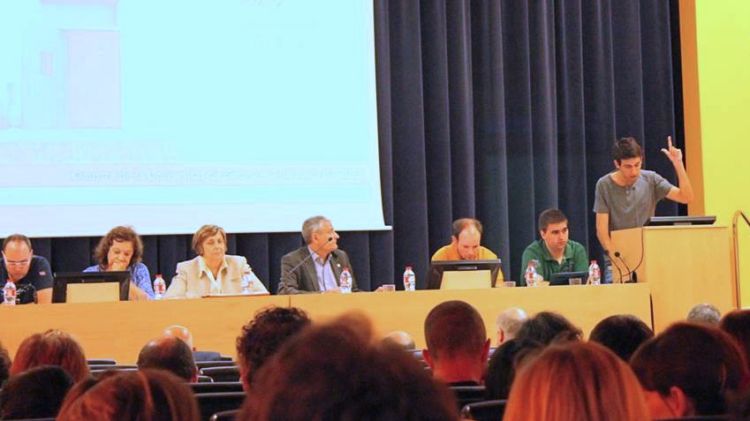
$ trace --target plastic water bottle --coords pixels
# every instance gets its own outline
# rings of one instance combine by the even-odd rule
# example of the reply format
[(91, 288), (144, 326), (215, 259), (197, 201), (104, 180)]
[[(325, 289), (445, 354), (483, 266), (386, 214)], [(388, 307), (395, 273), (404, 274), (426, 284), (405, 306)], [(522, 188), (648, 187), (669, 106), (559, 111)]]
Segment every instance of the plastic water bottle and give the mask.
[(527, 265), (524, 276), (526, 282), (526, 286), (533, 287), (539, 286), (538, 280), (539, 276), (536, 270), (538, 264), (538, 260), (530, 260)]
[(243, 271), (243, 275), (241, 279), (241, 293), (244, 294), (250, 294), (251, 292), (251, 286), (253, 281), (252, 278), (252, 271), (248, 268), (247, 268)]
[(16, 305), (16, 296), (17, 290), (14, 282), (8, 279), (3, 289), (4, 295), (4, 299), (3, 304), (6, 305), (12, 305), (12, 306)]
[(153, 282), (154, 298), (158, 300), (162, 299), (164, 294), (166, 290), (166, 284), (161, 274), (156, 274)]
[(588, 283), (592, 285), (601, 285), (601, 272), (596, 260), (591, 260), (590, 265), (588, 269), (589, 275)]
[(339, 281), (340, 293), (352, 293), (352, 276), (348, 267), (344, 267), (343, 271), (341, 273)]
[(414, 272), (411, 266), (406, 266), (403, 275), (404, 291), (415, 291), (416, 287), (416, 277)]

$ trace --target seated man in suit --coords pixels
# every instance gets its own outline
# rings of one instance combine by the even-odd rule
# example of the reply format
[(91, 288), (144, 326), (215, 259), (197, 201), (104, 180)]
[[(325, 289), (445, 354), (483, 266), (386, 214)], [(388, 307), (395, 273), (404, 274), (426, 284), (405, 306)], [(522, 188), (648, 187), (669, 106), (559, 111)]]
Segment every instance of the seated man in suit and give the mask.
[(340, 292), (339, 281), (342, 271), (347, 267), (352, 276), (352, 291), (357, 291), (353, 270), (347, 254), (342, 250), (338, 249), (337, 241), (339, 236), (334, 229), (330, 220), (322, 216), (313, 216), (304, 222), (302, 228), (302, 235), (306, 245), (283, 256), (281, 260), (281, 279), (278, 290), (278, 294), (290, 294), (326, 292)]

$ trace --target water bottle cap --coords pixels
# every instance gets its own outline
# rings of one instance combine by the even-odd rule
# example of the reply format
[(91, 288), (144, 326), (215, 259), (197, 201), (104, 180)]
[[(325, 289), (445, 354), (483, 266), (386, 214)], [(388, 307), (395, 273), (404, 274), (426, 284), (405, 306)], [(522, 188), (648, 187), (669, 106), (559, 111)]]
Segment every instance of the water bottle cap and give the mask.
[(412, 270), (412, 266), (410, 265), (406, 265), (405, 268), (405, 270)]

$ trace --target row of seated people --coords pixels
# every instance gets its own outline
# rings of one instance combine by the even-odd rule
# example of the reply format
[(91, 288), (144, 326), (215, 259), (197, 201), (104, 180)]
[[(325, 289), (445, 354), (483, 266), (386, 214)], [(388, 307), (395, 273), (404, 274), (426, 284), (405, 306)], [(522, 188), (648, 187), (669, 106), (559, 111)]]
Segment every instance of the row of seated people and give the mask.
[[(226, 232), (216, 225), (204, 225), (193, 235), (192, 246), (197, 256), (190, 260), (179, 263), (166, 291), (165, 298), (197, 298), (211, 294), (268, 293), (267, 288), (253, 272), (244, 256), (228, 255)], [(290, 294), (340, 291), (341, 274), (345, 268), (351, 273), (351, 291), (358, 291), (356, 277), (347, 253), (337, 247), (339, 236), (330, 221), (321, 215), (305, 220), (301, 232), (306, 245), (285, 255), (281, 260), (281, 278), (278, 288), (278, 294)], [(536, 270), (543, 279), (549, 280), (553, 274), (562, 271), (585, 271), (588, 267), (588, 254), (581, 244), (568, 239), (567, 217), (560, 210), (550, 209), (541, 213), (539, 221), (541, 239), (531, 244), (523, 254), (522, 268), (531, 260), (537, 262)], [(85, 268), (85, 272), (129, 271), (131, 280), (129, 299), (154, 299), (155, 294), (149, 269), (141, 260), (143, 255), (143, 242), (131, 227), (119, 226), (114, 228), (101, 239), (93, 254), (98, 264)], [(3, 260), (0, 266), (0, 288), (10, 279), (23, 291), (31, 290), (32, 294), (20, 294), (20, 303), (34, 302), (45, 303), (51, 302), (52, 274), (49, 262), (41, 256), (34, 255), (30, 239), (20, 233), (5, 237), (3, 244)], [(477, 219), (463, 218), (454, 222), (450, 244), (441, 248), (433, 255), (432, 260), (474, 260), (497, 259), (497, 255), (481, 245), (482, 225)], [(501, 270), (496, 278), (501, 283), (504, 278)], [(523, 275), (518, 282), (524, 286)]]
[[(543, 311), (513, 327), (503, 327), (498, 339), (503, 341), (490, 357), (490, 342), (481, 316), (469, 303), (449, 300), (431, 309), (424, 322), (426, 347), (421, 353), (428, 371), (397, 340), (377, 338), (368, 319), (354, 312), (327, 323), (313, 325), (303, 311), (293, 308), (271, 308), (260, 311), (242, 330), (237, 340), (237, 360), (243, 392), (228, 392), (235, 401), (230, 417), (240, 420), (375, 419), (459, 419), (458, 408), (467, 404), (464, 414), (472, 416), (473, 401), (496, 401), (495, 420), (542, 420), (669, 419), (696, 416), (709, 416), (739, 419), (747, 415), (750, 380), (750, 309), (725, 314), (718, 325), (689, 321), (676, 323), (655, 337), (646, 324), (631, 316), (613, 316), (601, 321), (584, 342), (580, 330), (561, 315)], [(140, 414), (152, 414), (152, 419), (195, 420), (209, 416), (200, 388), (187, 385), (196, 380), (196, 364), (189, 345), (171, 333), (147, 343), (138, 355), (138, 371), (110, 371), (93, 378), (81, 347), (70, 335), (55, 330), (31, 336), (21, 344), (10, 367), (11, 378), (0, 391), (0, 415), (5, 419), (56, 416), (61, 420), (96, 419), (137, 419)], [(461, 390), (481, 391), (482, 395), (462, 396)]]

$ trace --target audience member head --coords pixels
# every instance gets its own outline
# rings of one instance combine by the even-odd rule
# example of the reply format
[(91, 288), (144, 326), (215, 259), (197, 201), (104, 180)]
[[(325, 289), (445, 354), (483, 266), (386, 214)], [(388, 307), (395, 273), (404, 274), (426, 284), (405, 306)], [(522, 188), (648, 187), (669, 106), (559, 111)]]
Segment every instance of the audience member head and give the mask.
[(548, 345), (554, 341), (567, 340), (579, 340), (581, 336), (581, 330), (575, 326), (563, 316), (559, 314), (551, 312), (540, 312), (523, 323), (515, 338), (522, 341), (537, 342), (543, 345)]
[(735, 310), (725, 315), (720, 324), (720, 328), (731, 336), (739, 346), (744, 355), (746, 364), (750, 367), (750, 310)]
[(287, 420), (291, 421), (316, 419), (363, 420), (457, 420), (454, 398), (448, 389), (431, 378), (414, 358), (394, 344), (378, 340), (374, 337), (370, 323), (363, 316), (349, 315), (337, 319), (327, 324), (311, 327), (290, 340), (262, 368), (255, 379), (254, 392), (250, 394), (237, 420)]
[(34, 334), (23, 340), (18, 349), (10, 371), (11, 375), (15, 375), (35, 367), (43, 365), (52, 365), (59, 366), (66, 370), (76, 382), (81, 380), (89, 375), (89, 370), (84, 352), (80, 344), (67, 333), (57, 330), (49, 330), (43, 333)]
[(691, 308), (687, 316), (687, 321), (695, 323), (703, 323), (715, 326), (718, 326), (721, 319), (721, 313), (718, 308), (717, 308), (711, 304), (705, 303), (698, 304)]
[(631, 365), (642, 386), (652, 418), (670, 418), (697, 415), (715, 415), (725, 413), (727, 409), (725, 398), (727, 392), (734, 392), (743, 389), (747, 380), (747, 370), (741, 353), (729, 335), (715, 327), (699, 324), (681, 322), (674, 324), (660, 334), (645, 343), (636, 351), (631, 360)]
[(70, 375), (59, 366), (38, 366), (15, 376), (10, 379), (0, 392), (0, 419), (45, 418), (56, 417), (65, 396), (74, 383)]
[(478, 259), (480, 249), (481, 238), (483, 230), (481, 222), (476, 219), (470, 218), (462, 218), (453, 222), (452, 227), (452, 231), (451, 242), (453, 247), (455, 247), (459, 255), (462, 260), (474, 260)]
[(517, 374), (512, 388), (503, 419), (512, 421), (519, 420), (591, 421), (606, 420), (648, 420), (648, 412), (637, 380), (628, 365), (607, 349), (599, 344), (576, 341), (569, 341), (549, 346), (537, 357), (522, 365)]
[(243, 327), (240, 335), (236, 341), (236, 346), (242, 381), (245, 387), (249, 389), (252, 384), (256, 373), (272, 355), (278, 351), (285, 342), (311, 324), (307, 315), (303, 310), (292, 307), (273, 307), (259, 311), (251, 321)]
[(412, 351), (416, 349), (416, 345), (412, 336), (408, 333), (404, 331), (393, 331), (386, 335), (384, 338), (385, 341), (390, 341), (395, 344), (399, 346), (403, 349), (407, 351)]
[(424, 333), (427, 347), (423, 352), (425, 361), (431, 368), (435, 377), (447, 383), (471, 381), (479, 383), (483, 376), (484, 369), (488, 354), (490, 341), (487, 337), (485, 326), (481, 316), (476, 309), (466, 302), (455, 300), (441, 303), (432, 309), (428, 314), (424, 323)]
[(594, 341), (603, 345), (611, 350), (622, 359), (627, 362), (638, 347), (643, 343), (654, 336), (654, 334), (650, 327), (633, 315), (613, 315), (602, 320), (597, 324), (591, 332), (589, 337), (590, 341)]
[(185, 342), (175, 337), (162, 337), (151, 341), (142, 348), (138, 356), (137, 365), (139, 369), (162, 369), (167, 371), (188, 382), (193, 382), (197, 381), (198, 371), (194, 359), (192, 351)]
[(8, 379), (10, 375), (10, 369), (12, 361), (7, 350), (0, 342), (0, 390)]
[(498, 315), (496, 319), (497, 339), (498, 346), (506, 341), (515, 338), (523, 323), (528, 319), (528, 315), (522, 308), (512, 307), (505, 310)]
[(141, 261), (143, 254), (143, 244), (140, 238), (132, 227), (124, 226), (117, 226), (110, 230), (99, 242), (94, 253), (94, 257), (99, 264), (100, 268), (105, 270), (116, 271), (127, 270)]
[(164, 337), (174, 337), (179, 339), (186, 343), (191, 350), (195, 350), (192, 333), (190, 332), (188, 328), (180, 325), (169, 325), (163, 332)]
[(30, 239), (24, 235), (20, 234), (12, 234), (4, 239), (2, 247), (3, 262), (6, 268), (9, 279), (16, 282), (22, 279), (27, 275), (31, 265), (31, 260), (33, 256), (33, 251)]
[(490, 400), (499, 399), (507, 399), (518, 367), (528, 358), (532, 358), (542, 350), (541, 345), (535, 342), (521, 342), (515, 339), (511, 339), (502, 343), (494, 352), (490, 358), (485, 376), (486, 398)]
[(64, 402), (57, 420), (61, 421), (94, 420), (149, 420), (198, 421), (200, 417), (196, 401), (190, 388), (177, 377), (165, 371), (147, 369), (138, 371), (116, 372), (103, 376), (97, 380), (79, 383), (70, 392)]

